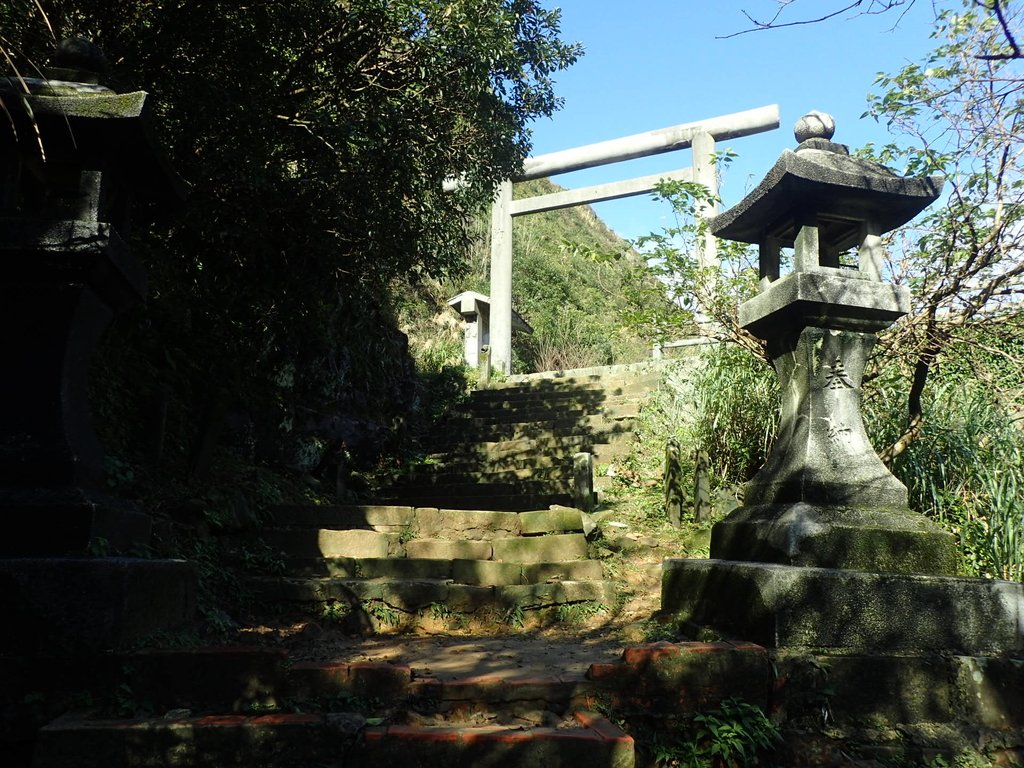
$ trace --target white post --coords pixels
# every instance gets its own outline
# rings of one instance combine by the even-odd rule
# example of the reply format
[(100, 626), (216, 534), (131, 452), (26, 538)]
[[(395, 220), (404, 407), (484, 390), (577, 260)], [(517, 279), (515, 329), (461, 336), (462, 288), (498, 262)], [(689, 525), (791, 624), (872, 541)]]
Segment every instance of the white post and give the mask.
[[(694, 181), (703, 185), (715, 199), (719, 194), (717, 173), (714, 160), (716, 145), (714, 137), (710, 134), (702, 131), (694, 135), (692, 142), (693, 168)], [(698, 263), (700, 267), (719, 267), (715, 237), (708, 232), (697, 242), (698, 254)], [(696, 211), (697, 215), (706, 221), (716, 215), (718, 211), (717, 201), (699, 205)]]
[(490, 333), (491, 367), (507, 374), (511, 371), (512, 302), (512, 257), (513, 249), (511, 208), (512, 196), (512, 180), (506, 180), (499, 185), (492, 210), (490, 281)]

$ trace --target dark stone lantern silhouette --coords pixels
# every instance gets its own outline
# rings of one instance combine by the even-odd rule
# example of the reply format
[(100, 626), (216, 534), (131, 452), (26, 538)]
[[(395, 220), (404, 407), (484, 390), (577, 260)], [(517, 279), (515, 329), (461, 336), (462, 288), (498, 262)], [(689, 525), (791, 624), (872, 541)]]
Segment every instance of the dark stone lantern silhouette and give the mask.
[(104, 498), (102, 453), (90, 420), (86, 386), (88, 363), (99, 337), (114, 314), (143, 298), (145, 275), (125, 244), (133, 195), (169, 202), (180, 198), (180, 182), (165, 168), (144, 127), (149, 95), (143, 92), (117, 93), (97, 82), (105, 63), (101, 51), (86, 40), (65, 40), (45, 78), (0, 78), (0, 93), (13, 129), (0, 129), (0, 348), (6, 374), (0, 378), (0, 515), (19, 518), (17, 527), (2, 539), (0, 554), (62, 554), (83, 550), (91, 537), (101, 536), (117, 546), (148, 538), (148, 518)]

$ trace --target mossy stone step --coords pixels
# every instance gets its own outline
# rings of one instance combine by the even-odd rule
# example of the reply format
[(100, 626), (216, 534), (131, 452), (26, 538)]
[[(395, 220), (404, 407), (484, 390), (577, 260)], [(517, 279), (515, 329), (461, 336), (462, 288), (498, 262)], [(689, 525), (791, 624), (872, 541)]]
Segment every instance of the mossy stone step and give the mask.
[(414, 479), (407, 482), (394, 485), (393, 492), (404, 494), (411, 494), (421, 491), (428, 493), (442, 494), (446, 498), (454, 499), (469, 496), (479, 496), (483, 494), (506, 495), (518, 494), (523, 495), (550, 493), (569, 493), (571, 489), (570, 479), (556, 477), (549, 480), (543, 479), (491, 482), (470, 478), (460, 482), (434, 483), (425, 478)]
[(431, 455), (465, 456), (484, 455), (494, 457), (527, 456), (539, 453), (558, 453), (569, 455), (579, 452), (592, 452), (596, 446), (618, 442), (629, 443), (634, 439), (635, 433), (631, 430), (623, 429), (591, 435), (577, 434), (561, 436), (526, 437), (479, 439), (461, 439), (455, 436), (450, 436), (430, 443)]
[[(465, 445), (448, 452), (430, 454), (428, 458), (434, 467), (449, 469), (454, 472), (464, 469), (468, 471), (484, 471), (491, 468), (498, 470), (524, 468), (534, 466), (543, 468), (555, 465), (569, 465), (572, 461), (572, 453), (581, 452), (573, 450), (567, 454), (558, 455), (542, 450), (536, 446), (518, 443), (511, 445), (484, 442), (473, 445)], [(594, 443), (584, 446), (585, 450), (593, 455), (596, 461), (612, 461), (629, 454), (631, 443), (624, 438), (608, 443)]]
[(363, 558), (384, 558), (401, 555), (400, 533), (383, 533), (373, 530), (355, 529), (339, 530), (324, 528), (265, 528), (258, 532), (258, 538), (272, 550), (290, 557)]
[(461, 428), (468, 426), (485, 426), (489, 424), (515, 424), (556, 422), (582, 419), (598, 409), (569, 408), (533, 405), (517, 407), (512, 407), (504, 402), (501, 408), (497, 405), (481, 408), (459, 407), (449, 412), (439, 423), (446, 427)]
[(477, 405), (461, 406), (449, 412), (439, 423), (446, 427), (459, 428), (494, 424), (545, 423), (564, 421), (572, 419), (578, 420), (592, 416), (598, 416), (611, 420), (638, 416), (640, 409), (640, 404), (637, 399), (626, 396), (617, 396), (612, 400), (607, 400), (586, 409), (557, 407), (546, 403), (543, 407), (534, 404), (517, 406), (506, 402), (499, 402)]
[(600, 580), (604, 577), (602, 564), (595, 560), (581, 560), (529, 563), (507, 563), (490, 560), (411, 558), (368, 559), (346, 558), (295, 558), (284, 561), (286, 574), (294, 576), (312, 576), (338, 578), (385, 579), (418, 579), (451, 580), (457, 583), (489, 586), (540, 583), (555, 580)]
[(329, 528), (344, 529), (370, 529), (382, 532), (399, 532), (411, 525), (415, 514), (415, 507), (391, 505), (322, 505), (303, 504), (299, 505), (280, 505), (272, 507), (269, 511), (269, 523), (276, 526)]
[(276, 507), (271, 512), (272, 521), (278, 527), (324, 529), (360, 529), (399, 535), (403, 538), (434, 538), (483, 539), (520, 535), (520, 518), (512, 512), (477, 509), (449, 509), (432, 506), (393, 505), (335, 506), (297, 505)]
[(489, 541), (456, 541), (444, 539), (418, 539), (405, 542), (405, 551), (409, 557), (432, 559), (492, 560), (515, 563), (535, 563), (587, 559), (588, 549), (585, 536), (575, 533), (525, 537), (510, 537), (494, 539)]
[(437, 477), (449, 475), (454, 478), (473, 477), (477, 479), (493, 478), (499, 480), (557, 477), (564, 474), (571, 474), (573, 461), (571, 456), (562, 457), (531, 456), (491, 462), (484, 460), (473, 461), (459, 458), (451, 462), (438, 462), (420, 465), (411, 469), (398, 479), (412, 479), (420, 477)]
[(595, 602), (612, 606), (617, 600), (619, 585), (614, 582), (599, 580), (562, 581), (507, 585), (477, 585), (456, 583), (446, 580), (416, 579), (357, 579), (280, 577), (276, 578), (255, 577), (248, 580), (249, 587), (263, 600), (285, 603), (341, 604), (352, 612), (363, 612), (365, 604), (373, 602), (410, 615), (442, 605), (447, 612), (472, 613), (485, 608), (531, 610), (581, 602)]
[(495, 422), (486, 420), (462, 425), (441, 424), (426, 437), (429, 443), (448, 441), (463, 441), (474, 442), (479, 440), (548, 439), (570, 438), (574, 436), (596, 438), (632, 432), (635, 427), (635, 419), (630, 417), (608, 419), (597, 414), (576, 419), (558, 419), (547, 421), (509, 422)]
[(398, 484), (403, 485), (427, 484), (434, 485), (451, 485), (485, 483), (489, 484), (534, 481), (550, 482), (555, 481), (570, 481), (573, 476), (572, 460), (569, 458), (562, 461), (559, 465), (550, 467), (531, 467), (527, 466), (514, 469), (464, 469), (460, 471), (444, 465), (427, 465), (416, 468), (401, 478)]
[(482, 494), (462, 497), (448, 495), (441, 489), (436, 489), (404, 492), (400, 489), (392, 489), (378, 500), (393, 503), (408, 503), (422, 505), (442, 505), (448, 508), (458, 508), (468, 510), (488, 509), (521, 512), (556, 505), (570, 506), (574, 501), (569, 493), (521, 494), (504, 494), (489, 492), (481, 486)]

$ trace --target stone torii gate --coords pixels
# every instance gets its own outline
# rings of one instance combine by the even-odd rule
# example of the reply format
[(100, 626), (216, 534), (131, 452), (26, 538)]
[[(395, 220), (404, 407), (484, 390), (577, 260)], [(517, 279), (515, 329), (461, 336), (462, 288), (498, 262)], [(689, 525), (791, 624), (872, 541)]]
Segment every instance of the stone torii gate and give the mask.
[[(742, 137), (779, 128), (778, 104), (764, 107), (679, 125), (525, 159), (522, 174), (499, 184), (492, 212), (490, 286), (490, 342), (492, 366), (506, 373), (510, 372), (512, 321), (512, 219), (517, 216), (650, 193), (662, 179), (702, 183), (717, 197), (717, 178), (713, 161), (716, 141)], [(512, 199), (513, 182), (525, 181), (688, 148), (693, 149), (693, 166), (671, 172), (517, 200)], [(714, 239), (709, 235), (701, 254), (703, 264), (713, 264), (716, 260)], [(716, 206), (707, 206), (700, 212), (708, 218), (717, 213)]]

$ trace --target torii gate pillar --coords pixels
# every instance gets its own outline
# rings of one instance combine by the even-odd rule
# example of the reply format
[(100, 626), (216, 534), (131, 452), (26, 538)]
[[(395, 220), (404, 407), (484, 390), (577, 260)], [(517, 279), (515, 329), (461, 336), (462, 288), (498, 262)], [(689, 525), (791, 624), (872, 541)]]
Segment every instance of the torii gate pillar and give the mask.
[(511, 206), (512, 200), (512, 180), (505, 180), (498, 186), (492, 210), (491, 239), (490, 284), (491, 309), (490, 314), (490, 340), (492, 369), (510, 373), (511, 369), (512, 305), (512, 267), (513, 247)]

